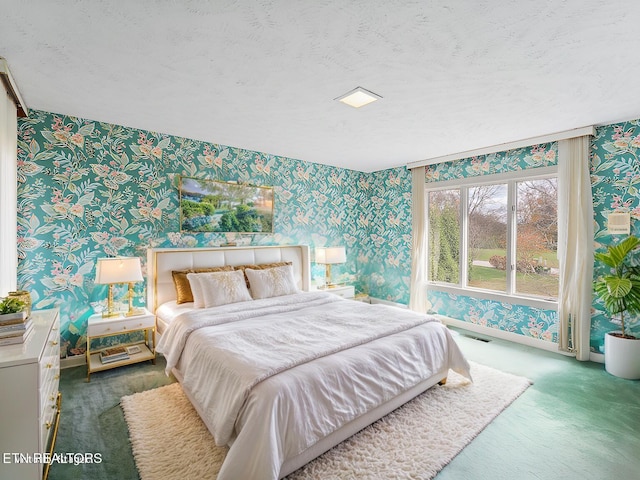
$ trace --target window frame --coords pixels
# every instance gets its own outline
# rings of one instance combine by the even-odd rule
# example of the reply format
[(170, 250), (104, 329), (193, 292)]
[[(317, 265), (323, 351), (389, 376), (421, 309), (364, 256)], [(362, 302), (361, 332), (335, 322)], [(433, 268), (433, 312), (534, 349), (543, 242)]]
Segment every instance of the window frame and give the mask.
[[(455, 284), (430, 280), (426, 281), (427, 289), (477, 298), (484, 300), (490, 300), (544, 309), (558, 309), (558, 299), (548, 298), (541, 296), (524, 294), (515, 292), (516, 272), (515, 247), (517, 240), (517, 213), (516, 208), (517, 186), (518, 182), (558, 177), (558, 166), (551, 166), (510, 172), (425, 183), (426, 219), (429, 214), (429, 194), (436, 191), (460, 189), (460, 227), (459, 284)], [(474, 287), (468, 285), (468, 221), (468, 192), (470, 188), (494, 184), (507, 184), (507, 247), (506, 251), (509, 267), (506, 277), (506, 291), (502, 292)], [(429, 239), (429, 221), (425, 225), (425, 234)], [(429, 255), (427, 255), (427, 273), (429, 270)], [(427, 239), (427, 250), (431, 249)]]

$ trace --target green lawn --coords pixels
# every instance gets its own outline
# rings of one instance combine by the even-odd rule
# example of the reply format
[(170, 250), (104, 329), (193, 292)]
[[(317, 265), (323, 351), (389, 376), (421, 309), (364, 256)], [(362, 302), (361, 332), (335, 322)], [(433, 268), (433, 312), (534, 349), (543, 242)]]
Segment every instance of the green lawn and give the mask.
[[(474, 260), (487, 261), (494, 255), (506, 256), (506, 249), (476, 249), (470, 252)], [(547, 250), (538, 252), (533, 256), (536, 258), (542, 257), (543, 259), (547, 261), (547, 266), (549, 267), (558, 268), (559, 265), (556, 252)]]
[[(553, 297), (557, 297), (559, 282), (558, 276), (554, 275), (538, 274), (530, 274), (516, 273), (516, 289), (518, 293), (539, 295)], [(506, 271), (496, 269), (492, 267), (472, 266), (470, 272), (469, 286), (503, 292), (506, 290)]]

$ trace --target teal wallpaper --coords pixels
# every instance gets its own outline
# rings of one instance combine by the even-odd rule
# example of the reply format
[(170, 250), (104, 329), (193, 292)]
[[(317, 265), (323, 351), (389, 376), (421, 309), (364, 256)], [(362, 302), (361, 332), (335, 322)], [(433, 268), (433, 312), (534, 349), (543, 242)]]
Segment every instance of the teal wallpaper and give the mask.
[[(93, 285), (96, 259), (108, 255), (136, 255), (145, 260), (147, 247), (208, 246), (233, 241), (252, 244), (306, 244), (314, 246), (346, 245), (347, 264), (334, 268), (334, 278), (355, 284), (358, 291), (380, 298), (405, 304), (409, 301), (411, 253), (411, 174), (403, 167), (368, 174), (221, 145), (34, 110), (28, 118), (18, 120), (18, 286), (31, 291), (36, 309), (57, 305), (61, 308), (63, 354), (74, 355), (85, 352), (86, 318), (105, 301), (106, 287)], [(273, 186), (275, 193), (274, 235), (180, 234), (176, 175)], [(640, 143), (639, 121), (599, 127), (592, 143), (592, 176), (595, 216), (595, 246), (602, 249), (614, 239), (606, 233), (606, 214), (614, 209), (629, 209), (635, 219), (640, 218), (640, 163), (636, 154)], [(429, 297), (433, 310), (462, 320), (549, 341), (557, 341), (557, 312), (431, 291)], [(552, 143), (431, 166), (424, 171), (428, 182), (555, 165), (558, 145)], [(605, 332), (615, 328), (594, 301), (591, 344), (594, 351), (601, 351)], [(137, 303), (143, 304), (145, 284), (136, 285)], [(324, 270), (316, 265), (312, 277), (321, 279)], [(633, 225), (634, 233), (640, 234), (640, 227)]]
[(427, 183), (471, 177), (503, 173), (541, 167), (557, 165), (557, 142), (552, 143), (537, 145), (479, 156), (428, 166), (425, 170), (425, 179)]
[[(640, 167), (640, 120), (598, 127), (592, 142), (591, 175), (594, 206), (594, 234), (596, 251), (602, 251), (610, 244), (619, 241), (623, 236), (607, 234), (607, 214), (614, 211), (629, 211), (632, 217), (631, 233), (640, 236)], [(592, 312), (591, 345), (593, 351), (603, 352), (604, 335), (609, 331), (618, 330), (619, 326), (611, 323), (603, 307), (598, 301), (594, 300)], [(636, 321), (634, 330), (640, 333), (640, 323), (636, 317), (630, 321)], [(598, 276), (602, 271), (598, 265), (594, 268), (594, 276)]]
[(368, 234), (360, 246), (358, 259), (358, 272), (367, 282), (362, 288), (373, 297), (404, 304), (409, 302), (411, 262), (411, 225), (412, 221), (411, 204), (411, 173), (407, 168), (399, 168), (375, 172), (363, 178), (361, 185), (366, 194), (357, 214), (358, 227)]
[[(39, 111), (32, 111), (29, 118), (20, 119), (18, 127), (18, 286), (30, 290), (36, 309), (57, 305), (61, 310), (62, 353), (70, 355), (82, 354), (86, 347), (86, 320), (106, 297), (106, 286), (94, 285), (96, 259), (108, 255), (136, 255), (145, 260), (147, 247), (210, 246), (232, 241), (251, 244), (306, 244), (313, 246), (346, 245), (348, 258), (347, 264), (334, 268), (334, 278), (356, 284), (360, 291), (369, 290), (364, 279), (356, 275), (359, 263), (376, 262), (376, 253), (359, 248), (368, 241), (368, 223), (378, 232), (383, 228), (376, 216), (359, 205), (380, 206), (379, 189), (370, 182), (367, 174), (235, 148)], [(274, 235), (180, 234), (176, 175), (273, 186), (275, 195)], [(144, 304), (144, 282), (136, 285), (137, 304)], [(314, 278), (323, 276), (324, 270), (317, 266), (312, 273)], [(390, 172), (386, 183), (394, 184), (394, 174)], [(124, 295), (124, 289), (115, 296)]]

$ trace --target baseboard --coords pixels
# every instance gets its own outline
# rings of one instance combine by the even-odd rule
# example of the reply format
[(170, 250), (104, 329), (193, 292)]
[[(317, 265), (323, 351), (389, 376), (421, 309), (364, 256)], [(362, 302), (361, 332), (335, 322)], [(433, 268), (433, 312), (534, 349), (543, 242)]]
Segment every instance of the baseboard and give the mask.
[[(556, 353), (567, 356), (576, 356), (573, 354), (565, 352), (559, 350), (557, 343), (549, 342), (525, 336), (488, 327), (482, 326), (440, 315), (436, 315), (444, 324), (492, 337), (497, 338)], [(604, 355), (599, 353), (590, 352), (588, 360), (596, 363), (604, 363)]]
[(75, 355), (73, 356), (65, 357), (60, 360), (60, 368), (63, 369), (86, 365), (86, 355)]
[(570, 356), (572, 355), (559, 351), (557, 343), (550, 342), (534, 338), (528, 337), (514, 333), (475, 324), (455, 319), (441, 315), (434, 315), (438, 318), (446, 325), (450, 325), (459, 328), (488, 336), (501, 339), (520, 344), (552, 352)]
[(408, 308), (407, 305), (382, 299), (381, 299), (374, 297), (370, 297), (370, 303), (373, 304), (381, 304), (393, 306), (401, 308)]

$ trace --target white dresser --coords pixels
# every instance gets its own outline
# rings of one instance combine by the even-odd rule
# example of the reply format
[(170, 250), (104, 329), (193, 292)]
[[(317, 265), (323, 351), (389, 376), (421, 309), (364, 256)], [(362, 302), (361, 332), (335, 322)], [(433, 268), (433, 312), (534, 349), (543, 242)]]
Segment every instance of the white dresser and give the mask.
[(42, 479), (48, 469), (42, 460), (44, 453), (53, 451), (59, 418), (60, 400), (58, 389), (60, 376), (59, 313), (57, 309), (33, 311), (31, 315), (34, 323), (34, 330), (23, 344), (0, 346), (0, 479), (16, 479), (33, 480)]

